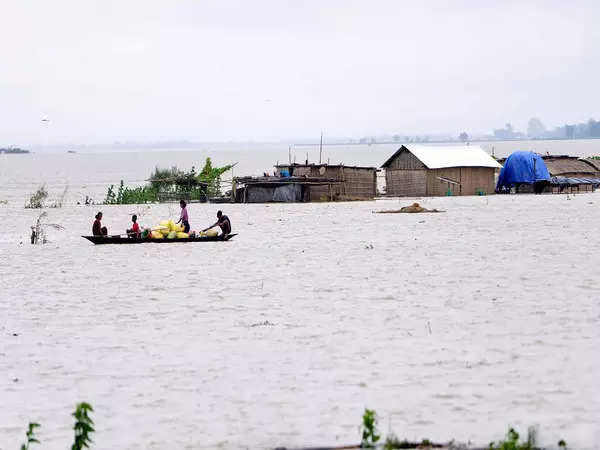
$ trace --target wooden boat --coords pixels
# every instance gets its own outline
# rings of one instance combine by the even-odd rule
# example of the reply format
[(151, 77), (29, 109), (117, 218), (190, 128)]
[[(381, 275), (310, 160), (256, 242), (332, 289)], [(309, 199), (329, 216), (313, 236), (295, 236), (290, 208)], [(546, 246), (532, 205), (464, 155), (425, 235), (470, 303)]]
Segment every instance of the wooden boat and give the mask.
[(153, 243), (176, 243), (199, 242), (220, 242), (227, 241), (238, 234), (230, 234), (225, 237), (221, 235), (215, 236), (208, 236), (170, 239), (147, 239), (124, 237), (118, 235), (114, 236), (81, 236), (84, 238), (97, 245), (106, 244), (130, 244)]

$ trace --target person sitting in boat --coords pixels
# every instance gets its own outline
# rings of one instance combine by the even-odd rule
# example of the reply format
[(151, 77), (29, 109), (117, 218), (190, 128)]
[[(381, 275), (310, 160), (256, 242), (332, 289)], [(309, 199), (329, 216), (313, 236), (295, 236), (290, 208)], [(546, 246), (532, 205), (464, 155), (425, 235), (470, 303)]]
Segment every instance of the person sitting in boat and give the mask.
[(231, 233), (231, 224), (230, 219), (219, 210), (217, 213), (217, 222), (202, 231), (204, 232), (218, 225), (221, 229), (223, 237), (224, 236), (226, 236)]
[(131, 229), (127, 229), (126, 232), (129, 238), (139, 238), (141, 234), (139, 225), (137, 222), (137, 215), (133, 214), (131, 219), (133, 224)]
[(181, 222), (184, 227), (184, 232), (187, 233), (189, 232), (190, 228), (187, 209), (186, 206), (186, 202), (182, 199), (180, 202), (181, 212), (179, 220), (175, 223), (179, 223)]
[(98, 212), (95, 217), (95, 220), (93, 224), (92, 230), (92, 234), (95, 236), (107, 236), (107, 229), (106, 227), (102, 227), (101, 222), (102, 216), (102, 212)]

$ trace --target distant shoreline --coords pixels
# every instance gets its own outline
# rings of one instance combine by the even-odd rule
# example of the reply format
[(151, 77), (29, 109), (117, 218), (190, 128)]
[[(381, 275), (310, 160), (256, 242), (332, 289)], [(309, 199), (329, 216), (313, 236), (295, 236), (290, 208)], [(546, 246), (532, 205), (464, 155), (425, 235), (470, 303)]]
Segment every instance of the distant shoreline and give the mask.
[(27, 154), (31, 152), (28, 150), (17, 148), (0, 148), (0, 154), (5, 154), (3, 153), (10, 154)]

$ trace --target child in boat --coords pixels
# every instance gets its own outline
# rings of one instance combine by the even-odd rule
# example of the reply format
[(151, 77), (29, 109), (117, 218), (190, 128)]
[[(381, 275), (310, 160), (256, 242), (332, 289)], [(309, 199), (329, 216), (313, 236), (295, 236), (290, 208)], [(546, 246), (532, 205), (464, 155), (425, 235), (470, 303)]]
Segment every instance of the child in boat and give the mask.
[(101, 222), (102, 216), (102, 212), (98, 212), (95, 217), (95, 220), (93, 224), (92, 230), (92, 234), (95, 236), (107, 236), (107, 229), (106, 227), (102, 227)]
[(133, 224), (131, 229), (127, 229), (126, 232), (129, 238), (139, 238), (140, 236), (140, 230), (139, 225), (137, 222), (137, 215), (134, 214), (131, 219)]
[(189, 233), (190, 228), (188, 214), (186, 206), (186, 202), (182, 199), (181, 201), (180, 199), (181, 214), (179, 220), (175, 223), (179, 223), (181, 222), (184, 227), (184, 231), (185, 233)]

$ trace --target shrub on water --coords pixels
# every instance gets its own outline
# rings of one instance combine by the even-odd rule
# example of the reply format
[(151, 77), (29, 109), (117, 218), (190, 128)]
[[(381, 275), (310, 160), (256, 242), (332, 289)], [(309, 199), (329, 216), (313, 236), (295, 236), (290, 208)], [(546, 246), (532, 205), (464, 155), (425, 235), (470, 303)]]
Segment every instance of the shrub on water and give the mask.
[(26, 432), (27, 442), (24, 444), (22, 444), (20, 450), (29, 450), (29, 445), (33, 443), (40, 443), (40, 441), (36, 438), (35, 433), (35, 429), (40, 427), (39, 423), (32, 422), (28, 424), (28, 431)]
[(35, 192), (30, 195), (29, 203), (25, 204), (25, 208), (39, 209), (44, 207), (44, 203), (48, 195), (45, 185), (41, 185)]
[(74, 425), (75, 440), (70, 450), (81, 450), (85, 448), (89, 448), (89, 446), (92, 442), (89, 436), (95, 431), (93, 427), (93, 422), (88, 413), (94, 411), (90, 403), (82, 402), (76, 405), (76, 410), (72, 415), (75, 417), (76, 421)]
[(377, 419), (376, 414), (374, 410), (365, 409), (363, 416), (362, 432), (362, 436), (361, 447), (366, 448), (371, 448), (375, 446), (376, 442), (380, 439), (380, 435), (377, 432), (376, 425), (377, 427)]

